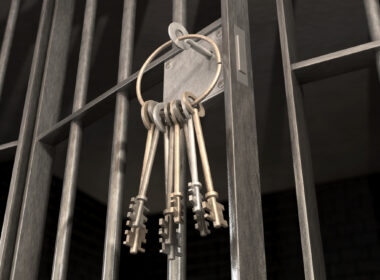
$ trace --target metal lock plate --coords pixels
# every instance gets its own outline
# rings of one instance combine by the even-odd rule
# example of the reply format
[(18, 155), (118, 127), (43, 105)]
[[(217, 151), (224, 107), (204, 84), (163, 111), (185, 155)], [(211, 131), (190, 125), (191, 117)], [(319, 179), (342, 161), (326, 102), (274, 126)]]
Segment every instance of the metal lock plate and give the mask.
[[(188, 48), (165, 63), (164, 72), (164, 101), (171, 100), (175, 98), (180, 99), (184, 91), (189, 91), (197, 95), (201, 94), (210, 84), (215, 75), (217, 65), (215, 57), (209, 59), (192, 48)], [(223, 92), (224, 90), (223, 73), (222, 73), (215, 87), (207, 97), (205, 101)], [(222, 45), (222, 28), (220, 27), (206, 35), (215, 41), (221, 51)], [(205, 41), (201, 40), (197, 42), (211, 51), (212, 47)]]

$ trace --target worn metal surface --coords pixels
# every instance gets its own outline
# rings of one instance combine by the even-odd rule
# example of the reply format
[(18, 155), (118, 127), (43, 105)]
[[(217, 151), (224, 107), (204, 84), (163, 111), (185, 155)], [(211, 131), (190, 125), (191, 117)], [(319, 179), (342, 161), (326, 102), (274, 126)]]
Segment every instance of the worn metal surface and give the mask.
[[(180, 237), (180, 241), (179, 247), (181, 248), (182, 256), (178, 256), (173, 260), (167, 259), (167, 280), (186, 280), (186, 256), (187, 252), (186, 243), (186, 229), (187, 231), (186, 222), (187, 218), (186, 215), (186, 211), (183, 211), (183, 223), (179, 225)], [(187, 11), (187, 0), (173, 0), (173, 22), (181, 23), (186, 29), (187, 17), (186, 19)], [(185, 141), (183, 133), (181, 133), (180, 138), (180, 151), (181, 155), (185, 155), (180, 158), (180, 168), (179, 172), (180, 176), (179, 181), (180, 191), (185, 194), (187, 190), (185, 180), (186, 174), (186, 166), (185, 145)], [(171, 99), (168, 99), (164, 88), (163, 101), (168, 101)], [(186, 199), (182, 199), (182, 209), (185, 209)]]
[[(119, 91), (116, 95), (116, 101), (111, 159), (111, 164), (107, 212), (106, 231), (104, 245), (103, 261), (102, 280), (112, 280), (118, 278), (120, 252), (121, 244), (123, 191), (125, 186), (127, 134), (127, 128), (129, 105), (128, 97), (126, 91)], [(133, 57), (133, 48), (135, 24), (136, 0), (125, 0), (124, 3), (119, 64), (118, 82), (122, 81), (128, 78), (131, 73)]]
[(301, 84), (349, 72), (370, 66), (373, 62), (374, 56), (380, 48), (380, 40), (341, 50), (324, 55), (308, 59), (293, 63), (291, 67), (298, 80)]
[(0, 100), (1, 100), (3, 85), (4, 87), (4, 83), (9, 57), (15, 31), (16, 22), (18, 17), (21, 0), (12, 0), (8, 16), (7, 22), (3, 39), (0, 52)]
[[(180, 99), (183, 92), (188, 91), (192, 92), (197, 96), (203, 92), (210, 84), (215, 75), (217, 64), (215, 59), (209, 59), (202, 55), (192, 48), (189, 48), (166, 62), (165, 61), (164, 74), (164, 99), (171, 100), (175, 98)], [(214, 40), (220, 49), (222, 44), (222, 32), (221, 27), (219, 27), (206, 34), (209, 37)], [(221, 75), (217, 83), (217, 85), (210, 93), (205, 100), (206, 101), (223, 92), (224, 88), (223, 83), (223, 75)], [(211, 50), (212, 49), (208, 43), (204, 41), (198, 41), (199, 44)]]
[(302, 248), (305, 278), (307, 280), (322, 280), (326, 279), (323, 249), (321, 238), (317, 204), (309, 144), (306, 128), (301, 89), (293, 71), (291, 70), (292, 63), (296, 62), (296, 52), (294, 44), (293, 8), (291, 0), (277, 0), (277, 7), (281, 46), (286, 95), (290, 130), (294, 172), (295, 180)]
[[(179, 226), (180, 238), (180, 242), (179, 247), (181, 248), (182, 256), (178, 256), (172, 260), (167, 259), (167, 280), (186, 280), (186, 267), (187, 257), (186, 258), (187, 250), (186, 243), (187, 233), (186, 235), (187, 226), (186, 228), (187, 218), (186, 211), (183, 211), (183, 222)], [(180, 151), (181, 155), (180, 162), (180, 190), (183, 194), (187, 192), (186, 183), (186, 151), (183, 132), (181, 130), (180, 139)], [(182, 202), (183, 203), (182, 208), (185, 209), (186, 199), (183, 199)]]
[[(81, 121), (74, 121), (71, 124), (67, 154), (60, 209), (55, 248), (55, 253), (54, 257), (52, 275), (51, 279), (59, 280), (63, 280), (67, 278), (67, 273), (71, 240), (71, 235), (75, 203), (77, 180), (83, 132), (81, 124)], [(86, 100), (90, 69), (93, 40), (94, 36), (97, 0), (87, 0), (84, 15), (84, 19), (81, 44), (79, 57), (76, 84), (73, 105), (73, 112), (77, 111), (85, 104)]]
[(27, 173), (35, 121), (36, 120), (37, 110), (45, 62), (49, 39), (55, 0), (44, 0), (42, 8), (31, 68), (21, 123), (16, 153), (15, 155), (11, 181), (7, 201), (2, 229), (0, 245), (0, 279), (8, 279), (10, 274), (16, 237), (19, 218)]
[(49, 128), (56, 122), (59, 115), (61, 99), (63, 94), (63, 86), (64, 82), (74, 9), (75, 0), (57, 0), (55, 7), (53, 21), (45, 67), (45, 71), (43, 79), (36, 123), (26, 182), (25, 189), (16, 242), (13, 260), (12, 270), (10, 279), (14, 280), (19, 279), (37, 279), (40, 255), (41, 251), (50, 186), (51, 178), (51, 171), (53, 159), (52, 154), (53, 148), (38, 141), (36, 136), (43, 131)]
[(250, 51), (248, 4), (246, 0), (221, 0), (222, 14), (223, 40), (223, 68), (224, 72), (226, 133), (229, 197), (231, 278), (235, 280), (256, 279), (266, 279), (266, 266), (261, 198), (260, 174), (259, 167), (254, 97), (253, 92), (253, 77), (251, 61), (251, 52), (247, 51), (247, 69), (248, 87), (237, 80), (235, 32), (235, 25), (246, 32), (246, 49)]
[[(365, 7), (370, 34), (372, 40), (375, 41), (380, 40), (380, 6), (379, 1), (375, 0), (364, 0), (363, 2)], [(380, 80), (380, 51), (376, 52), (376, 64), (379, 78)]]
[[(111, 111), (116, 98), (116, 93), (120, 91), (126, 91), (136, 80), (138, 72), (136, 72), (126, 78), (122, 80), (122, 81), (93, 100), (89, 102), (81, 109), (63, 119), (39, 135), (39, 139), (43, 142), (52, 145), (54, 145), (67, 138), (69, 133), (70, 123), (74, 120), (82, 120), (82, 125), (86, 126), (97, 120)], [(146, 72), (159, 68), (157, 66), (181, 52), (181, 50), (173, 49), (155, 60), (147, 67)], [(221, 25), (221, 20), (217, 20), (199, 32), (199, 34), (207, 34), (212, 30), (214, 30)], [(132, 90), (129, 94), (133, 97), (134, 93)], [(162, 80), (160, 75), (160, 80)]]

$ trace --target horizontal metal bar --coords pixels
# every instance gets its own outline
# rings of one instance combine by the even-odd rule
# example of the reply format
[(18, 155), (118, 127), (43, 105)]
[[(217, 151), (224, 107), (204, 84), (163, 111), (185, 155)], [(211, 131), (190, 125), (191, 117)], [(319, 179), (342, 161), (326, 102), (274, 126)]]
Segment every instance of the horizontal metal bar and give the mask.
[(329, 77), (363, 68), (373, 64), (375, 52), (380, 48), (380, 40), (378, 40), (342, 50), (309, 59), (298, 62), (292, 64), (292, 69), (294, 72), (300, 83), (305, 83)]
[[(134, 83), (137, 78), (138, 72), (135, 73), (102, 94), (98, 97), (88, 103), (79, 110), (73, 113), (60, 121), (46, 131), (42, 132), (38, 137), (38, 140), (47, 144), (54, 145), (62, 141), (68, 137), (71, 122), (81, 120), (83, 127), (85, 127), (94, 122), (114, 109), (115, 100), (117, 92), (126, 90)], [(157, 66), (173, 57), (183, 50), (178, 49), (172, 49), (152, 62), (146, 69), (145, 73), (153, 69)], [(219, 19), (199, 32), (199, 34), (209, 34), (221, 26), (221, 20)], [(133, 96), (130, 96), (131, 98), (135, 96), (133, 90)]]
[(18, 140), (10, 142), (4, 144), (0, 144), (0, 162), (10, 160), (14, 157), (16, 150)]

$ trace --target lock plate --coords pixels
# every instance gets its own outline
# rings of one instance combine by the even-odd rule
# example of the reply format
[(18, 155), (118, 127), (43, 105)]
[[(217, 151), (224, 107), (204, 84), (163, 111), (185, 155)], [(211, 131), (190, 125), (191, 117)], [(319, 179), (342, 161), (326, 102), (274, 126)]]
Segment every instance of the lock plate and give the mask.
[[(184, 91), (189, 91), (198, 96), (200, 94), (209, 86), (215, 75), (217, 65), (215, 57), (209, 59), (192, 48), (183, 51), (165, 63), (164, 70), (164, 100), (180, 99)], [(223, 74), (222, 72), (216, 85), (204, 101), (208, 100), (223, 92), (224, 90), (224, 83)], [(222, 29), (220, 26), (206, 35), (215, 41), (221, 51), (222, 45)], [(212, 51), (212, 48), (206, 41), (202, 40), (197, 42)]]

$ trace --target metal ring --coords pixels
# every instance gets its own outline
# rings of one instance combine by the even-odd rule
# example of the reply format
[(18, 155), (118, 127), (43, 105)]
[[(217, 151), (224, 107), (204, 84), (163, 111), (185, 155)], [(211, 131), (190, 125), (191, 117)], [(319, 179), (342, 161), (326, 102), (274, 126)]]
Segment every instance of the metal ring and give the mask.
[(185, 103), (181, 97), (181, 101), (180, 101), (181, 103), (182, 111), (184, 114), (184, 115), (186, 118), (187, 119), (191, 118), (191, 114), (188, 110), (186, 106), (186, 101)]
[(161, 111), (164, 107), (164, 104), (162, 103), (157, 103), (153, 110), (153, 121), (158, 128), (161, 132), (166, 132), (165, 125), (162, 120)]
[[(182, 96), (181, 100), (185, 106), (185, 107), (190, 114), (193, 114), (194, 112), (194, 105), (192, 105), (192, 100), (195, 100), (196, 96), (190, 92), (184, 92)], [(198, 113), (200, 117), (204, 117), (205, 115), (205, 111), (204, 107), (201, 103), (197, 105)]]
[(177, 100), (172, 100), (170, 103), (170, 116), (173, 123), (174, 124), (180, 124), (180, 122), (176, 117), (175, 113), (174, 112), (174, 104), (176, 101)]
[[(197, 97), (190, 105), (194, 106), (201, 103), (208, 95), (215, 86), (218, 80), (221, 73), (222, 68), (222, 64), (220, 51), (218, 47), (214, 41), (206, 36), (198, 34), (188, 34), (183, 36), (178, 37), (178, 40), (181, 41), (186, 39), (190, 39), (194, 38), (204, 40), (206, 41), (213, 47), (217, 64), (217, 69), (215, 75), (208, 88)], [(168, 47), (172, 45), (173, 41), (169, 40), (156, 49), (147, 59), (144, 63), (139, 72), (137, 77), (136, 84), (136, 93), (139, 103), (143, 106), (145, 102), (142, 97), (141, 90), (141, 81), (144, 73), (147, 67), (152, 60), (163, 50)]]
[(141, 108), (141, 115), (142, 121), (146, 129), (150, 129), (152, 124), (153, 124), (151, 116), (152, 116), (152, 111), (157, 102), (152, 100), (149, 100), (145, 102)]
[(181, 109), (181, 104), (179, 100), (175, 100), (173, 103), (173, 112), (175, 116), (175, 117), (180, 124), (183, 125), (183, 123), (187, 120), (184, 114)]
[[(185, 50), (189, 49), (191, 46), (183, 40), (183, 41), (178, 40), (178, 37), (185, 35), (188, 35), (188, 33), (186, 29), (183, 25), (176, 22), (172, 22), (170, 25), (169, 23), (168, 32), (170, 38), (179, 49)], [(177, 34), (180, 33), (182, 34)]]
[(164, 102), (164, 118), (167, 126), (169, 126), (173, 125), (173, 122), (171, 118), (170, 111), (170, 103), (166, 102), (165, 104)]

